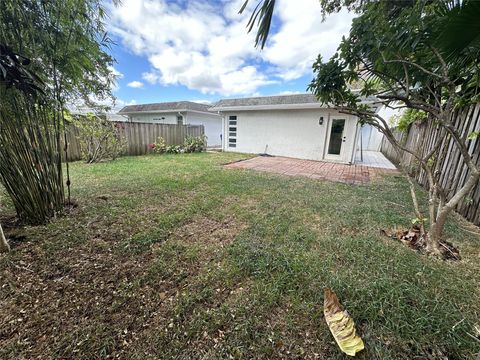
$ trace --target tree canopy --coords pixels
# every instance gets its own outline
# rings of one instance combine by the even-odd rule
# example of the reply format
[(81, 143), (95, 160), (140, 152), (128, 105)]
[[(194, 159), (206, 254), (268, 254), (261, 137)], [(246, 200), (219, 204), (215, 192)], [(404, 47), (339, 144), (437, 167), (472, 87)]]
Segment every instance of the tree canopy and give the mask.
[(111, 96), (111, 83), (113, 79), (111, 69), (113, 58), (106, 52), (111, 42), (105, 31), (105, 13), (101, 1), (95, 0), (33, 1), (29, 0), (3, 0), (0, 9), (0, 79), (7, 86), (15, 86), (20, 89), (25, 90), (42, 88), (50, 99), (59, 100), (60, 96), (63, 103), (80, 99), (87, 101), (92, 93), (98, 98)]
[[(478, 100), (477, 95), (479, 86), (478, 67), (480, 48), (466, 46), (449, 59), (450, 53), (449, 46), (442, 47), (446, 28), (452, 23), (452, 12), (457, 12), (457, 7), (451, 8), (448, 1), (443, 2), (417, 1), (409, 5), (404, 2), (381, 1), (365, 4), (361, 15), (353, 20), (349, 36), (342, 41), (336, 54), (326, 63), (320, 57), (313, 66), (316, 75), (309, 87), (323, 102), (355, 108), (359, 107), (360, 97), (375, 95), (387, 105), (401, 100), (407, 107), (421, 110), (436, 116), (453, 104), (459, 106)], [(353, 90), (350, 84), (359, 80), (363, 85), (360, 92)]]
[[(427, 237), (427, 250), (436, 253), (440, 252), (439, 243), (447, 216), (474, 187), (480, 178), (480, 166), (474, 162), (468, 148), (468, 141), (478, 135), (475, 131), (468, 136), (461, 135), (453, 123), (456, 109), (479, 101), (480, 79), (480, 26), (477, 21), (480, 16), (480, 2), (472, 0), (403, 0), (320, 0), (321, 11), (324, 16), (345, 8), (360, 14), (354, 19), (348, 36), (344, 37), (332, 58), (325, 61), (319, 56), (313, 65), (314, 77), (308, 87), (323, 104), (327, 104), (340, 112), (357, 116), (361, 123), (368, 123), (384, 134), (398, 152), (405, 152), (413, 155), (421, 170), (425, 172), (428, 179), (430, 232)], [(432, 122), (440, 128), (441, 135), (436, 140), (431, 150), (411, 149), (397, 141), (387, 121), (377, 112), (378, 104), (397, 109), (405, 108), (410, 110), (408, 114), (418, 116), (418, 120)], [(453, 140), (468, 169), (468, 174), (462, 188), (448, 199), (438, 177), (442, 167), (441, 161), (448, 149), (443, 145), (446, 135)], [(262, 47), (266, 44), (275, 4), (273, 0), (263, 0), (254, 8), (249, 25), (249, 30), (258, 25), (256, 44)], [(400, 166), (410, 181), (413, 201), (417, 218), (423, 223), (425, 217), (421, 213), (413, 182), (413, 169)], [(377, 106), (371, 106), (372, 100)]]
[[(103, 2), (99, 0), (70, 0), (54, 1), (32, 0), (3, 0), (0, 9), (0, 181), (10, 197), (21, 220), (31, 224), (45, 223), (48, 219), (64, 210), (65, 203), (62, 155), (68, 160), (67, 140), (61, 141), (65, 131), (64, 113), (68, 104), (89, 103), (92, 97), (100, 100), (111, 97), (112, 70), (113, 59), (107, 51), (111, 42), (105, 31)], [(70, 188), (67, 160), (66, 167), (68, 192)]]

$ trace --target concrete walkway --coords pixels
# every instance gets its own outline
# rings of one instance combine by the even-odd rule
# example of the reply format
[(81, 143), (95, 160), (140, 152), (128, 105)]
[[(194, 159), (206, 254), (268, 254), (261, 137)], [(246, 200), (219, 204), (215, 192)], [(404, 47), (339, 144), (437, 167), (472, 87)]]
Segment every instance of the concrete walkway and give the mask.
[(317, 161), (280, 157), (263, 157), (259, 156), (254, 158), (225, 165), (228, 169), (249, 169), (268, 172), (281, 174), (289, 176), (302, 176), (314, 179), (320, 179), (358, 185), (367, 184), (374, 175), (397, 172), (397, 169), (386, 169), (361, 165), (351, 165)]
[(360, 151), (356, 151), (356, 156), (355, 163), (358, 165), (362, 165), (372, 167), (395, 170), (396, 168), (381, 152), (377, 151), (363, 151), (363, 158), (362, 160)]

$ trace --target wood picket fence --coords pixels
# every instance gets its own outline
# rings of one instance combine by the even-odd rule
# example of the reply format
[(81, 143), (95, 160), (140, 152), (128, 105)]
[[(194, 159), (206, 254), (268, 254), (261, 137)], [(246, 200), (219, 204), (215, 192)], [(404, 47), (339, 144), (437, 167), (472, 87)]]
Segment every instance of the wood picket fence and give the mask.
[[(447, 193), (447, 199), (451, 198), (464, 184), (469, 174), (469, 170), (453, 140), (450, 136), (444, 136), (442, 147), (447, 149), (446, 156), (442, 163), (440, 175), (440, 183)], [(421, 144), (426, 146), (424, 148), (424, 154), (434, 148), (433, 147), (440, 135), (439, 127), (431, 122), (418, 124), (414, 122), (407, 133), (395, 130), (394, 134), (396, 139), (401, 143), (412, 149)], [(453, 116), (454, 124), (462, 136), (467, 139), (469, 134), (480, 130), (480, 104), (476, 104), (457, 111)], [(458, 205), (456, 210), (468, 220), (480, 226), (480, 184), (477, 184), (464, 201)], [(381, 147), (381, 152), (393, 162), (397, 164), (403, 162), (407, 165), (414, 165), (414, 159), (411, 154), (404, 153), (400, 159), (396, 152), (388, 140), (384, 137)], [(480, 164), (480, 136), (466, 141), (469, 153), (476, 164)], [(417, 181), (421, 185), (427, 188), (428, 184), (425, 171), (420, 171), (417, 175)]]
[[(204, 134), (204, 125), (198, 125), (158, 124), (134, 122), (114, 122), (121, 136), (126, 139), (126, 147), (124, 155), (129, 156), (143, 155), (153, 152), (149, 145), (156, 142), (159, 137), (163, 137), (168, 145), (181, 145), (187, 136), (199, 136)], [(70, 126), (66, 131), (68, 147), (68, 157), (69, 161), (81, 160), (81, 151), (80, 144), (78, 139), (79, 131), (76, 127)]]

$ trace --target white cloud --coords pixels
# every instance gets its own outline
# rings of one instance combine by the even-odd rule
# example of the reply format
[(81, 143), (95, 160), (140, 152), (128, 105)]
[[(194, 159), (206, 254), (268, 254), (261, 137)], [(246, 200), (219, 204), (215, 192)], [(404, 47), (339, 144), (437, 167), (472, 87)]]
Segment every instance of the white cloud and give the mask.
[(299, 0), (295, 1), (285, 0), (279, 0), (276, 5), (277, 14), (282, 24), (279, 31), (271, 35), (268, 44), (264, 50), (264, 59), (275, 66), (278, 76), (286, 80), (291, 80), (311, 72), (311, 66), (320, 53), (324, 59), (330, 58), (337, 48), (343, 35), (347, 35), (354, 15), (344, 12), (328, 16), (325, 22), (321, 22), (320, 6), (318, 0)]
[(116, 79), (122, 79), (124, 76), (124, 74), (119, 71), (114, 67), (112, 66), (108, 66), (108, 69)]
[(319, 52), (326, 57), (330, 56), (338, 45), (342, 35), (348, 31), (352, 16), (348, 14), (333, 15), (325, 23), (321, 22), (320, 7), (317, 0), (279, 0), (276, 7), (279, 25), (272, 34), (266, 48), (262, 51), (254, 48), (254, 31), (248, 35), (246, 27), (252, 8), (257, 3), (251, 0), (249, 9), (240, 16), (238, 11), (245, 0), (224, 1), (211, 4), (203, 1), (183, 1), (177, 2), (162, 0), (123, 0), (121, 6), (111, 8), (110, 30), (121, 38), (124, 46), (136, 54), (148, 58), (152, 69), (142, 74), (142, 79), (152, 84), (173, 85), (183, 85), (191, 89), (198, 90), (205, 94), (220, 94), (224, 96), (252, 94), (260, 87), (281, 81), (295, 79), (311, 72), (311, 65)]
[(141, 88), (145, 85), (142, 82), (138, 81), (132, 81), (127, 84), (128, 87), (135, 88)]
[(287, 91), (282, 91), (277, 94), (278, 95), (293, 95), (300, 94), (303, 92), (297, 91), (293, 91), (285, 90)]
[(146, 72), (142, 74), (142, 77), (143, 79), (151, 84), (154, 84), (160, 81), (161, 76), (158, 74), (154, 72)]
[(189, 100), (189, 101), (201, 104), (205, 104), (208, 105), (213, 103), (209, 100), (203, 99), (191, 99), (193, 100)]

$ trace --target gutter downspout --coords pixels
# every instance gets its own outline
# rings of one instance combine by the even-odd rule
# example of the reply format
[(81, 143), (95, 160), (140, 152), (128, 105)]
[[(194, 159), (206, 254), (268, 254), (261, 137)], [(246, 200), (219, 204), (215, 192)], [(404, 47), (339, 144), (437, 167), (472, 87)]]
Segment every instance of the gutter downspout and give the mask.
[[(178, 111), (177, 113), (178, 115), (176, 116), (181, 116), (182, 118), (182, 125), (186, 125), (186, 114), (185, 116), (181, 113), (183, 112)], [(178, 117), (177, 119), (177, 126), (178, 124)]]
[(221, 111), (217, 111), (218, 115), (221, 116), (222, 122), (222, 133), (220, 134), (221, 138), (221, 143), (222, 151), (226, 151), (225, 148), (225, 138), (226, 131), (225, 126), (225, 118), (224, 113), (223, 115)]

